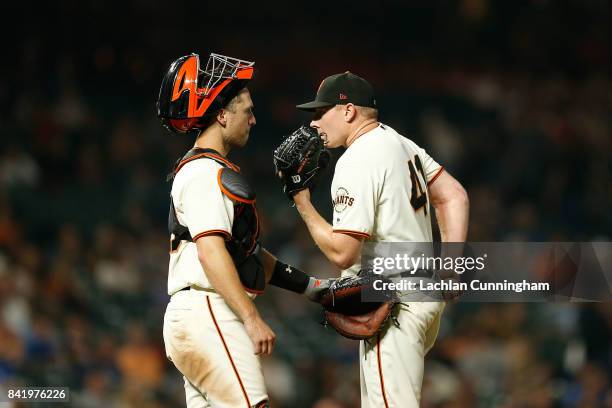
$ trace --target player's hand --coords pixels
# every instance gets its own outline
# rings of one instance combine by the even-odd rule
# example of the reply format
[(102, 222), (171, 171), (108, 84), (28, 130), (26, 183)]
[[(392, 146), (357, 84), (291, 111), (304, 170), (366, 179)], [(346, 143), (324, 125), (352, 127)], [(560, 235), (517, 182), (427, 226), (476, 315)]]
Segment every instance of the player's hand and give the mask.
[(260, 354), (271, 355), (275, 340), (275, 334), (269, 326), (257, 315), (255, 318), (244, 321), (244, 325), (247, 332), (255, 347), (255, 354), (260, 355)]

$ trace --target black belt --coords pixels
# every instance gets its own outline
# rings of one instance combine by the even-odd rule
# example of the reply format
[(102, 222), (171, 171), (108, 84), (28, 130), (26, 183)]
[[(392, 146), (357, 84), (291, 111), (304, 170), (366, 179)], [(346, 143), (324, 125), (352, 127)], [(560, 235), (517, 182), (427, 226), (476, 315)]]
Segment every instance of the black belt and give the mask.
[(191, 288), (192, 287), (188, 286), (186, 287), (185, 287), (181, 289), (178, 290), (181, 291), (190, 290)]

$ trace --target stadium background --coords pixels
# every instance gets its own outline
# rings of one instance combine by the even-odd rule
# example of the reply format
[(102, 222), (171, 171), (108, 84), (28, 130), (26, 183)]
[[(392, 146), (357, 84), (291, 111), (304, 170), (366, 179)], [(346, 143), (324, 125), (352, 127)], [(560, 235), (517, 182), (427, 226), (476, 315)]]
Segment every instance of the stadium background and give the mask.
[[(612, 97), (611, 3), (601, 0), (531, 1), (447, 0), (415, 5), (399, 1), (297, 4), (269, 2), (248, 5), (183, 1), (168, 4), (136, 0), (115, 5), (96, 1), (61, 1), (37, 6), (35, 11), (22, 10), (19, 5), (5, 6), (16, 28), (4, 37), (0, 87), (0, 385), (70, 386), (74, 407), (167, 407), (184, 405), (182, 380), (164, 355), (160, 328), (166, 301), (168, 184), (163, 181), (175, 159), (191, 146), (192, 139), (165, 133), (155, 116), (155, 100), (164, 70), (174, 58), (195, 51), (207, 56), (210, 51), (256, 61), (257, 75), (251, 87), (257, 121), (246, 149), (229, 154), (256, 185), (265, 246), (314, 275), (331, 276), (334, 272), (314, 247), (295, 210), (289, 206), (272, 174), (271, 152), (282, 136), (309, 118), (293, 109), (295, 104), (310, 99), (322, 77), (349, 69), (370, 79), (377, 88), (382, 120), (425, 147), (464, 184), (471, 198), (470, 241), (609, 240), (612, 227), (611, 151)], [(453, 304), (446, 309), (437, 345), (428, 356), (422, 407), (612, 407), (611, 380), (612, 308), (607, 304), (497, 304)], [(256, 302), (278, 337), (274, 355), (264, 363), (274, 407), (358, 407), (357, 345), (319, 327), (320, 311), (301, 297), (272, 288)], [(318, 209), (330, 216), (329, 181), (315, 193)]]

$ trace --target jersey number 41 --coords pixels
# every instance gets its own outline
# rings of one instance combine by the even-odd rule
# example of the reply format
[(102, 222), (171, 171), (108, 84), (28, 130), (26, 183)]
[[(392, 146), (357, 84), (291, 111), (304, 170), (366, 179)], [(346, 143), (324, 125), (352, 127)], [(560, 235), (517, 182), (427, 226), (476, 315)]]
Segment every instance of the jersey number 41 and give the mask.
[[(412, 160), (408, 161), (411, 180), (411, 193), (410, 202), (415, 211), (418, 211), (422, 207), (426, 216), (427, 214), (427, 207), (428, 209), (427, 201), (428, 199), (426, 191), (426, 178), (421, 161), (418, 155), (414, 155), (414, 165)], [(422, 176), (423, 184), (418, 175), (417, 170)]]

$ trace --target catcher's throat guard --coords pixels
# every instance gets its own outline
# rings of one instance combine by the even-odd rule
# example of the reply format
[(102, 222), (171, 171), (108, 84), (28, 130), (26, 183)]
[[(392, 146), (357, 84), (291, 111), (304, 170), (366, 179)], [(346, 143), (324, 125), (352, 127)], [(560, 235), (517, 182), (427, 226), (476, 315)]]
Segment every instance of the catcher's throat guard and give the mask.
[(157, 102), (157, 114), (161, 121), (163, 126), (172, 132), (183, 133), (206, 126), (206, 118), (213, 114), (228, 103), (254, 76), (254, 62), (247, 61), (212, 53), (207, 62), (204, 70), (200, 69), (200, 59), (198, 54), (193, 53), (177, 59), (171, 64), (162, 81)]

